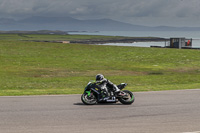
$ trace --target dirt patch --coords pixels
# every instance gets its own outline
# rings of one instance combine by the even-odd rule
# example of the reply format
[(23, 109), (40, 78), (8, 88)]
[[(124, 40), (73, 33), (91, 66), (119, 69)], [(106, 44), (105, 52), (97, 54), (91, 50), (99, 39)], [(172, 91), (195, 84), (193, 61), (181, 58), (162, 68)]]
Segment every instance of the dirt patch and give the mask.
[(83, 76), (94, 76), (99, 73), (104, 74), (106, 76), (112, 76), (127, 75), (131, 76), (140, 75), (146, 75), (149, 73), (147, 72), (140, 72), (130, 71), (114, 70), (98, 70), (78, 71), (72, 71), (64, 69), (57, 69), (45, 68), (41, 68), (39, 69), (31, 69), (26, 71), (23, 75), (23, 76), (27, 77), (44, 78), (60, 77)]
[(200, 73), (200, 69), (198, 67), (194, 68), (196, 67), (192, 68), (184, 68), (170, 69), (167, 71), (172, 72), (185, 73)]

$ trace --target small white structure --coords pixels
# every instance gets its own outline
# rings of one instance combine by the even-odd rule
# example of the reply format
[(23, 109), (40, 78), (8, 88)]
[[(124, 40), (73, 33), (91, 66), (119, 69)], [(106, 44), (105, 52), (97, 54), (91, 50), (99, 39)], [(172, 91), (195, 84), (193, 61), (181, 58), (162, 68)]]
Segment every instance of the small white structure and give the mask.
[(180, 38), (170, 38), (170, 46), (168, 47), (173, 48), (180, 48), (178, 49), (185, 48), (191, 48), (192, 46), (192, 39)]

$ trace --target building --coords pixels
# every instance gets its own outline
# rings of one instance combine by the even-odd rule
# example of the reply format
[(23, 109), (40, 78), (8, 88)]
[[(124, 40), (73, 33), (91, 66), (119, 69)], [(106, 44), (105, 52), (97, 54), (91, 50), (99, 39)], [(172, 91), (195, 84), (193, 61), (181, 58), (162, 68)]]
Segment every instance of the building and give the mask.
[(180, 38), (170, 38), (170, 46), (167, 47), (174, 48), (180, 48), (178, 49), (187, 48), (191, 48), (192, 46), (192, 39)]

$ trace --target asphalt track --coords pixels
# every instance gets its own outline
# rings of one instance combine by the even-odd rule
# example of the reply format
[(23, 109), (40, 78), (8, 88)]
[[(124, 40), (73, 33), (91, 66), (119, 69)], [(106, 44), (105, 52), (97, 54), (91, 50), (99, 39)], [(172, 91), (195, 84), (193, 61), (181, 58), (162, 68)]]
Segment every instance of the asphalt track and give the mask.
[(82, 105), (79, 95), (44, 96), (33, 96), (11, 97), (0, 97), (0, 133), (190, 133), (188, 132), (200, 133), (200, 89), (196, 90), (161, 91), (159, 92), (140, 92), (134, 93), (136, 98), (135, 102), (131, 105), (123, 105), (119, 103), (115, 104), (101, 104), (90, 106)]

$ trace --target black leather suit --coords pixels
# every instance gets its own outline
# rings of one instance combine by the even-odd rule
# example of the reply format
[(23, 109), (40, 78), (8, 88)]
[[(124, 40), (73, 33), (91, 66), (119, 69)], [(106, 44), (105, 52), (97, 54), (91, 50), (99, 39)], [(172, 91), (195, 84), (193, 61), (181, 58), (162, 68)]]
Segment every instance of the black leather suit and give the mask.
[(96, 81), (96, 85), (98, 85), (101, 90), (106, 90), (107, 92), (107, 89), (113, 89), (114, 92), (119, 92), (120, 90), (117, 86), (110, 81), (105, 78), (104, 79), (100, 81)]

